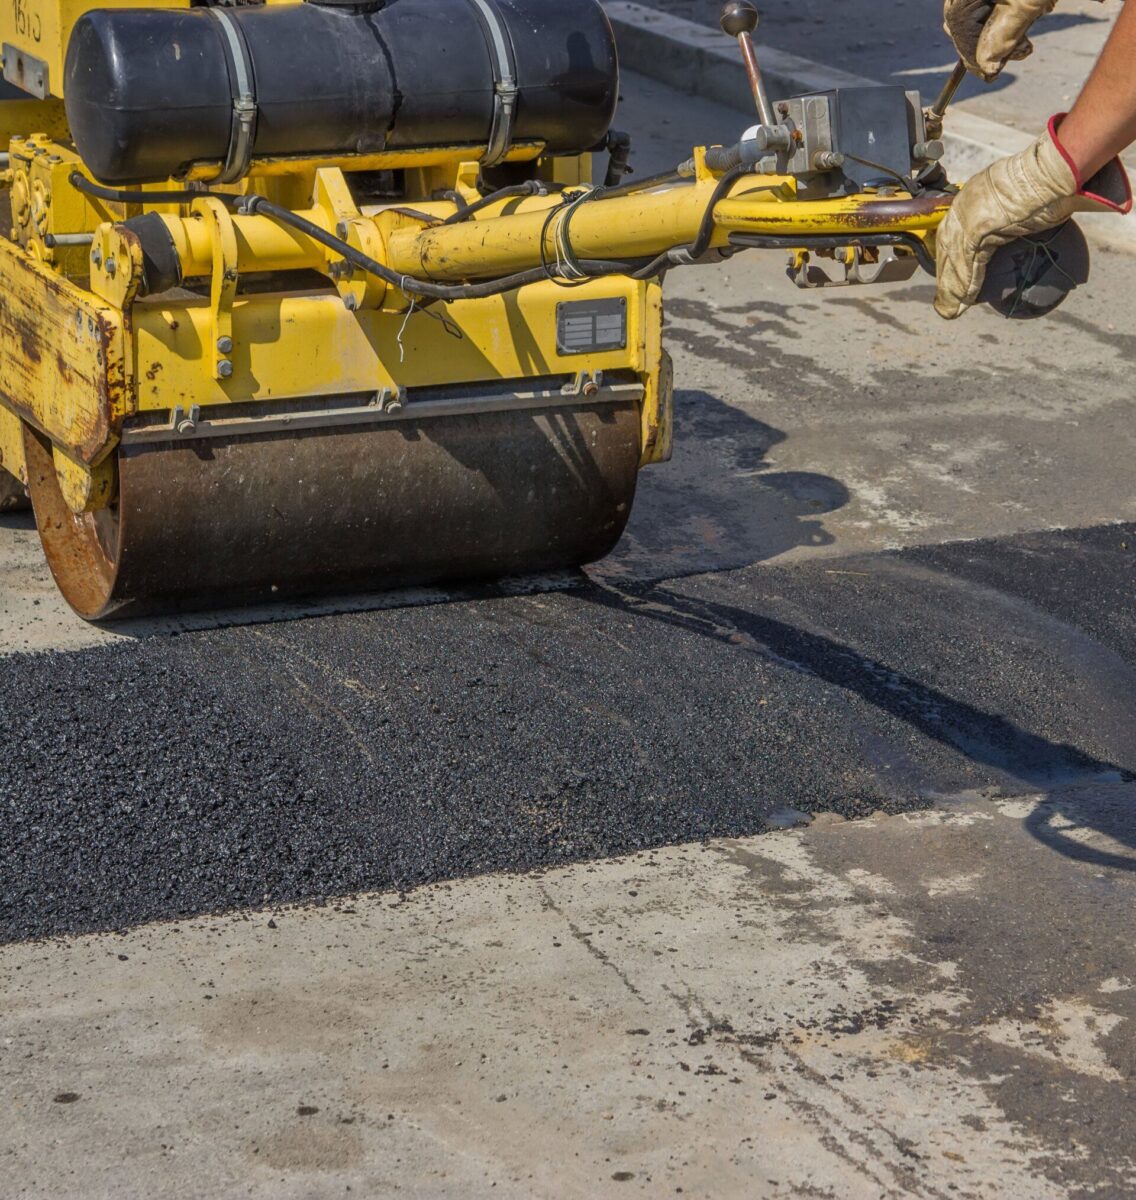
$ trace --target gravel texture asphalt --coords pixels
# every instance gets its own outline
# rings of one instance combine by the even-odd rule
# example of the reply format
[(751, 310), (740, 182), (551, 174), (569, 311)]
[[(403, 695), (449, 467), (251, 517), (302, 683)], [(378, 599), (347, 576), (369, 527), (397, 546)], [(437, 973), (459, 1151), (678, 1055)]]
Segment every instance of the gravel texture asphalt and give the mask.
[(750, 568), (659, 583), (582, 585), (580, 589), (152, 638), (68, 654), (0, 659), (0, 738), (6, 746), (0, 785), (0, 936), (7, 940), (126, 926), (163, 917), (323, 898), (501, 870), (524, 869), (711, 837), (741, 836), (783, 823), (785, 808), (856, 815), (926, 806), (935, 796), (991, 788), (1009, 792), (1123, 777), (1136, 770), (1136, 631), (1130, 611), (1136, 584), (1136, 526), (1115, 525), (1085, 532), (1047, 533), (774, 568)]

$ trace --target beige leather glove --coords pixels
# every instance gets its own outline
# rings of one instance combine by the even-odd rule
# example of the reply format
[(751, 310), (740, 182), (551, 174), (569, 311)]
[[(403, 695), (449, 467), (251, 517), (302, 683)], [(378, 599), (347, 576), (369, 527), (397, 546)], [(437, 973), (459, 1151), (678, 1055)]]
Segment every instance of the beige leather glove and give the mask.
[(951, 210), (936, 234), (938, 281), (935, 309), (945, 319), (955, 319), (975, 303), (984, 283), (987, 265), (997, 249), (1019, 237), (1053, 228), (1077, 212), (1096, 211), (1130, 212), (1133, 203), (1127, 173), (1116, 159), (1085, 185), (1057, 138), (1057, 129), (1065, 114), (1052, 118), (1046, 133), (1025, 151), (997, 162), (970, 180), (955, 199)]
[(998, 76), (1008, 61), (1028, 57), (1033, 48), (1026, 35), (1036, 21), (1053, 10), (1057, 0), (944, 0), (944, 25), (969, 70), (988, 82)]

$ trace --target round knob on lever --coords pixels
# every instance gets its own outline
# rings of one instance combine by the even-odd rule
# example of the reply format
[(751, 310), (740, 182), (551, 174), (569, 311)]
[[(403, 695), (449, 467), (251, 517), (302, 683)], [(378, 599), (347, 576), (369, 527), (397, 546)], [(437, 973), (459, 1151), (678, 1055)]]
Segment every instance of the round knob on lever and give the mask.
[(728, 0), (721, 11), (720, 25), (724, 33), (732, 37), (739, 37), (745, 34), (751, 34), (757, 29), (759, 22), (758, 10), (747, 0)]

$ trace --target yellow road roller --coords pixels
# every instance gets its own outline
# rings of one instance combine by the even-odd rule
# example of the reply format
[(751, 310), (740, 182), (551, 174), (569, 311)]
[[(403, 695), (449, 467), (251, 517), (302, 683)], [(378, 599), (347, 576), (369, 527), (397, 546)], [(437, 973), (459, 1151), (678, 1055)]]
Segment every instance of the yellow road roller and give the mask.
[(662, 289), (668, 271), (760, 249), (788, 254), (790, 276), (802, 286), (875, 282), (933, 268), (933, 233), (952, 200), (919, 96), (900, 87), (861, 87), (770, 101), (753, 49), (754, 9), (731, 0), (722, 27), (741, 41), (757, 107), (751, 127), (651, 178), (628, 173), (629, 137), (611, 129), (620, 84), (613, 31), (598, 0), (274, 0), (260, 2), (14, 0), (2, 8), (5, 237), (0, 244), (0, 506), (30, 500), (46, 557), (64, 598), (87, 620), (544, 571), (597, 561), (617, 543), (631, 510), (639, 469), (671, 456), (672, 371), (662, 343)]

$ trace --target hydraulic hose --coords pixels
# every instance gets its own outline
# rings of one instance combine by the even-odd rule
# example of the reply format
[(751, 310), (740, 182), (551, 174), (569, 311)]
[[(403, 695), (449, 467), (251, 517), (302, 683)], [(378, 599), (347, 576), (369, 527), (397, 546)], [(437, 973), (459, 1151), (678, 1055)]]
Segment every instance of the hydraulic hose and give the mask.
[(470, 204), (459, 207), (458, 211), (441, 221), (441, 225), (453, 225), (469, 219), (478, 212), (500, 201), (511, 198), (546, 194), (553, 190), (561, 190), (560, 185), (550, 184), (537, 180), (532, 180), (499, 189)]

